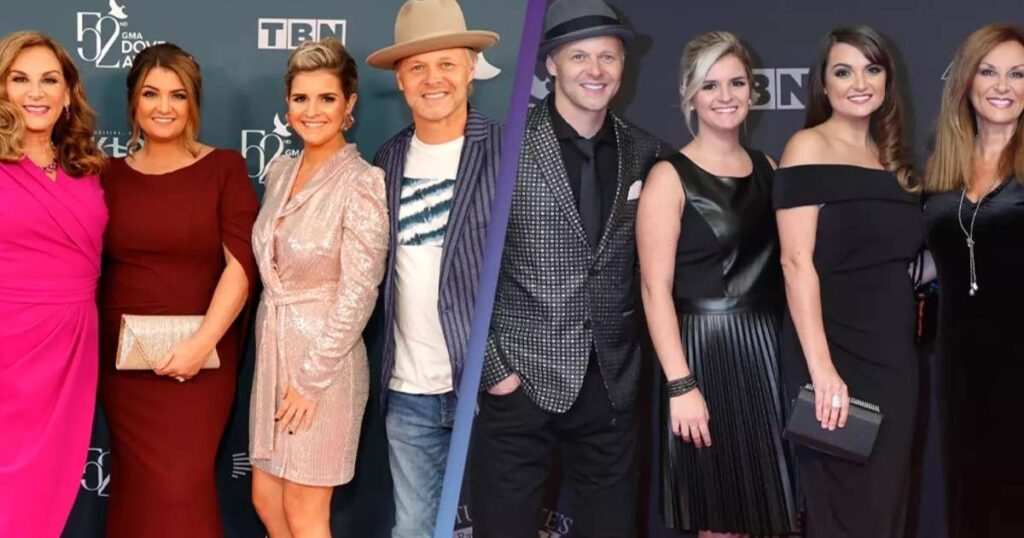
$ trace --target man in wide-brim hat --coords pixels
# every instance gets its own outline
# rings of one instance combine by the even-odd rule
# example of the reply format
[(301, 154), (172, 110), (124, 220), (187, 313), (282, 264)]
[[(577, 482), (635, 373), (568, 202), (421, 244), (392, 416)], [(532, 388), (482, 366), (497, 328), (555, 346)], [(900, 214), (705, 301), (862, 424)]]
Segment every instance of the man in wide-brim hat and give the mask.
[(478, 53), (495, 45), (500, 37), (492, 31), (468, 30), (461, 10), (456, 0), (407, 0), (396, 17), (394, 44), (371, 54), (366, 60), (372, 66), (395, 71), (397, 84), (411, 112), (413, 124), (395, 135), (378, 150), (373, 163), (385, 170), (392, 239), (384, 289), (385, 339), (382, 370), (390, 464), (394, 483), (396, 519), (392, 537), (432, 537), (439, 503), (456, 404), (454, 389), (462, 373), (500, 156), (500, 126), (467, 104)]
[(556, 0), (547, 9), (540, 52), (553, 82), (554, 93), (529, 111), (510, 213), (484, 365), (481, 394), (470, 459), (471, 508), (475, 538), (534, 538), (542, 524), (541, 508), (551, 459), (560, 453), (571, 522), (558, 528), (590, 538), (635, 536), (636, 524), (636, 431), (634, 413), (640, 366), (637, 338), (635, 217), (642, 180), (662, 150), (662, 144), (607, 109), (619, 87), (625, 60), (625, 47), (634, 35), (602, 0)]

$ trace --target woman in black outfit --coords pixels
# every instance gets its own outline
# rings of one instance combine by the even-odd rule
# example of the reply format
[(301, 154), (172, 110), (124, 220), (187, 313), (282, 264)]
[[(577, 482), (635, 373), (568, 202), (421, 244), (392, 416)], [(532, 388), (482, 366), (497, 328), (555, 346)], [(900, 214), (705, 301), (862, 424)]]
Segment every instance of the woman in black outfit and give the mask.
[(662, 391), (660, 416), (662, 511), (668, 527), (700, 532), (699, 537), (750, 535), (787, 535), (795, 529), (795, 507), (782, 432), (783, 407), (779, 380), (777, 336), (782, 306), (782, 279), (771, 195), (774, 164), (763, 152), (743, 148), (738, 137), (750, 106), (752, 81), (749, 55), (734, 35), (725, 32), (710, 32), (688, 42), (683, 55), (680, 91), (688, 128), (696, 120), (694, 140), (677, 153), (651, 168), (638, 207), (637, 236), (645, 311), (652, 340), (668, 384)]
[(940, 287), (938, 340), (936, 348), (946, 381), (940, 401), (945, 404), (949, 490), (950, 537), (982, 538), (1024, 535), (1024, 464), (1018, 443), (1010, 441), (1024, 411), (1020, 388), (1024, 375), (1024, 340), (1020, 335), (1024, 291), (1021, 270), (1024, 265), (1024, 137), (1024, 29), (1008, 24), (992, 24), (973, 32), (960, 47), (946, 83), (939, 119), (936, 146), (925, 177), (925, 190), (930, 192), (925, 205), (926, 240), (936, 263)]
[(788, 400), (807, 382), (814, 383), (817, 417), (825, 429), (844, 428), (851, 396), (878, 405), (885, 417), (868, 463), (858, 464), (797, 445), (795, 452), (799, 479), (806, 505), (806, 536), (810, 538), (902, 538), (916, 403), (915, 303), (908, 265), (922, 246), (923, 232), (921, 213), (914, 191), (909, 157), (902, 143), (900, 99), (896, 91), (894, 58), (883, 41), (871, 28), (861, 26), (835, 29), (827, 36), (813, 70), (806, 124), (787, 144), (775, 182), (774, 194), (788, 304), (781, 339), (782, 368)]

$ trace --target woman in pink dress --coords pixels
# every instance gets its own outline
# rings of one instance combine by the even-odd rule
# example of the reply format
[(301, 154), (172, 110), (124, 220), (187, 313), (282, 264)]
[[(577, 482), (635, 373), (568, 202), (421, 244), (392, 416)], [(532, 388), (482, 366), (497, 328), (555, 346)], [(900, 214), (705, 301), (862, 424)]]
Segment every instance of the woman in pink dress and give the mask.
[(370, 166), (343, 134), (352, 126), (358, 79), (354, 60), (335, 38), (305, 42), (292, 53), (285, 79), (289, 124), (304, 143), (299, 157), (279, 157), (270, 164), (262, 208), (254, 226), (252, 243), (264, 287), (256, 319), (256, 361), (250, 409), (250, 450), (253, 466), (253, 502), (271, 537), (330, 537), (330, 508), (333, 489), (352, 480), (369, 387), (367, 353), (361, 335), (374, 307), (388, 251), (388, 221), (383, 170)]
[(92, 139), (95, 114), (89, 107), (75, 65), (61, 45), (38, 33), (17, 32), (0, 41), (0, 273), (0, 441), (0, 536), (46, 538), (59, 536), (75, 499), (91, 433), (97, 381), (98, 328), (95, 295), (99, 275), (102, 234), (108, 218), (98, 177), (105, 158)]

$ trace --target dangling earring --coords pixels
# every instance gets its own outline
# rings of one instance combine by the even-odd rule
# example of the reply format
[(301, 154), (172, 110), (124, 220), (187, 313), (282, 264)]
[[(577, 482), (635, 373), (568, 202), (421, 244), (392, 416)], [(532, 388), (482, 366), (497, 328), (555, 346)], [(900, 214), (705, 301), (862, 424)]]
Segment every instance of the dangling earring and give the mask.
[(71, 115), (70, 110), (68, 105), (65, 105), (64, 110), (64, 117), (65, 121), (70, 121), (71, 119)]
[(347, 131), (355, 124), (355, 119), (354, 115), (350, 113), (345, 119), (342, 126), (342, 132)]

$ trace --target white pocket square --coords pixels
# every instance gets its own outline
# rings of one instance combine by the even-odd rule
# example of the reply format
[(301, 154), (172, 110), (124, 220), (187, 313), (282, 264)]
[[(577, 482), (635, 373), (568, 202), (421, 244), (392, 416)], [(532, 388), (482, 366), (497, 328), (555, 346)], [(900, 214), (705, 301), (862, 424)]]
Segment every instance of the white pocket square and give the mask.
[(638, 199), (640, 195), (642, 187), (642, 183), (640, 180), (636, 180), (629, 188), (627, 197), (627, 201)]

